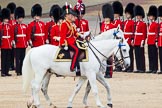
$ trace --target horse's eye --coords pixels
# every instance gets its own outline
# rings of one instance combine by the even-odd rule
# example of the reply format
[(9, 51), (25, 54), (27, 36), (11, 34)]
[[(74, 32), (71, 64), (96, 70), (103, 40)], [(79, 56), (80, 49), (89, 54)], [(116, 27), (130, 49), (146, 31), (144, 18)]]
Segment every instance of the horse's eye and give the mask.
[(123, 52), (126, 52), (126, 49), (123, 49)]

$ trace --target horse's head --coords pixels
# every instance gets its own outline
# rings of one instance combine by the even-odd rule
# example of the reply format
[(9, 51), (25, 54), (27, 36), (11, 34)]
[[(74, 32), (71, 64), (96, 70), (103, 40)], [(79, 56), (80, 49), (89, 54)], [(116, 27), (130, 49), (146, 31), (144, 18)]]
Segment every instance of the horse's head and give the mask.
[(116, 39), (120, 39), (124, 38), (124, 34), (122, 30), (121, 31), (120, 27), (116, 27), (118, 28), (114, 28), (113, 31), (113, 38)]
[(130, 65), (130, 61), (129, 52), (130, 48), (127, 42), (128, 41), (124, 39), (126, 38), (121, 38), (119, 44), (118, 45), (118, 49), (117, 47), (115, 55), (116, 59), (116, 63), (119, 64), (119, 62), (122, 66), (123, 64), (123, 67), (128, 68)]

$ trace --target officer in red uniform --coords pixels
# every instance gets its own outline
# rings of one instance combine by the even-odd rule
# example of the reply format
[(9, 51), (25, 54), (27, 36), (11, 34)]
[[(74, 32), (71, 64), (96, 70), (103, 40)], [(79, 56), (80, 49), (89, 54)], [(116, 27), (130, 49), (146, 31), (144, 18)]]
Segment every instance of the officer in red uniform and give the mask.
[[(69, 47), (69, 50), (73, 50), (75, 54), (74, 55), (72, 59), (71, 67), (70, 68), (71, 72), (76, 72), (76, 70), (80, 71), (78, 70), (80, 69), (79, 66), (79, 59), (78, 61), (79, 50), (77, 46), (76, 45), (76, 38), (79, 36), (77, 32), (72, 23), (76, 20), (76, 16), (77, 16), (76, 12), (70, 8), (71, 7), (66, 4), (66, 8), (64, 12), (63, 13), (65, 17), (65, 21), (62, 22), (61, 26), (60, 35), (61, 39), (60, 40), (60, 44), (61, 46), (65, 46), (64, 48), (66, 51)], [(77, 66), (77, 69), (76, 68)]]
[[(15, 15), (14, 17), (14, 12), (16, 8), (16, 4), (13, 2), (12, 2), (8, 4), (7, 7), (10, 11), (11, 12), (10, 17), (10, 18), (9, 22), (12, 26), (16, 24)], [(10, 70), (15, 70), (14, 62), (15, 54), (14, 48), (12, 48), (11, 53), (11, 59)]]
[(84, 32), (88, 32), (89, 30), (89, 25), (87, 20), (82, 17), (85, 15), (85, 10), (86, 12), (85, 6), (82, 2), (82, 0), (78, 0), (77, 5), (75, 5), (74, 9), (77, 13), (78, 14), (78, 18), (75, 20), (75, 24), (77, 28), (77, 31), (81, 33), (82, 34), (84, 34)]
[(23, 20), (25, 16), (25, 12), (23, 7), (17, 7), (15, 11), (15, 18), (17, 22), (16, 23), (13, 27), (14, 37), (14, 46), (15, 50), (16, 64), (16, 72), (18, 76), (21, 75), (22, 75), (22, 66), (25, 55), (26, 50), (27, 46), (27, 42), (29, 37), (27, 37), (27, 25), (23, 23)]
[[(108, 4), (103, 5), (102, 8), (102, 13), (104, 20), (102, 23), (101, 28), (101, 33), (111, 29), (115, 28), (114, 24), (112, 22), (114, 18), (113, 13), (114, 15), (113, 11), (114, 13), (112, 6), (111, 5), (107, 3)], [(107, 67), (106, 69), (105, 78), (112, 78), (113, 71), (113, 67)], [(107, 62), (108, 65), (112, 65), (113, 57), (111, 57)]]
[(156, 22), (158, 11), (156, 6), (153, 5), (149, 7), (148, 16), (149, 23), (148, 24), (148, 34), (147, 32), (148, 36), (147, 37), (148, 51), (149, 67), (149, 71), (146, 72), (150, 73), (156, 73), (158, 69), (158, 55), (157, 48), (156, 43), (157, 45), (158, 28), (158, 23)]
[(36, 4), (32, 7), (31, 11), (31, 15), (34, 20), (28, 24), (28, 37), (29, 35), (31, 40), (29, 42), (32, 47), (37, 47), (45, 44), (47, 37), (45, 33), (45, 26), (44, 22), (41, 21), (42, 12), (42, 8), (40, 4)]
[(51, 44), (57, 46), (59, 45), (60, 37), (60, 26), (61, 24), (60, 17), (62, 13), (62, 11), (59, 5), (55, 5), (55, 7), (53, 7), (53, 9), (52, 13), (51, 13), (54, 19), (54, 24), (51, 29), (50, 34), (50, 36)]
[[(120, 27), (121, 30), (123, 30), (123, 21), (121, 21), (121, 19), (120, 19), (123, 16), (123, 7), (122, 4), (119, 1), (114, 1), (112, 5), (113, 6), (113, 10), (114, 10), (114, 25), (115, 25), (115, 28)], [(124, 19), (123, 20), (124, 20)]]
[[(51, 35), (50, 34), (51, 34), (51, 30), (53, 25), (55, 25), (55, 22), (54, 23), (53, 10), (55, 7), (59, 7), (57, 4), (52, 6), (50, 10), (49, 16), (50, 16), (51, 20), (47, 22), (46, 22), (46, 25), (45, 25), (45, 33), (46, 33), (46, 36), (49, 36), (47, 37), (48, 38), (48, 41), (46, 43), (50, 43), (50, 45), (52, 40), (51, 40), (51, 37), (50, 37)], [(49, 42), (48, 42), (49, 41)]]
[(123, 32), (124, 30), (124, 35), (125, 39), (128, 39), (127, 43), (128, 43), (130, 48), (129, 52), (130, 58), (130, 67), (127, 69), (125, 70), (128, 72), (133, 72), (134, 68), (134, 55), (133, 57), (134, 52), (133, 49), (134, 49), (132, 45), (134, 37), (134, 29), (135, 31), (134, 27), (135, 25), (133, 24), (135, 24), (133, 19), (134, 15), (134, 9), (133, 11), (135, 4), (134, 3), (131, 3), (127, 4), (127, 5), (125, 9), (125, 15), (127, 19), (124, 23), (124, 27)]
[(136, 21), (137, 19), (136, 24), (135, 30), (134, 45), (135, 52), (136, 64), (137, 70), (133, 72), (138, 73), (144, 73), (145, 71), (145, 61), (144, 48), (145, 40), (147, 36), (147, 26), (145, 22), (144, 23), (143, 19), (145, 16), (144, 10), (140, 5), (136, 5), (138, 6), (135, 6), (134, 13), (135, 11)]
[(158, 7), (158, 11), (159, 15), (160, 23), (158, 27), (158, 34), (159, 32), (158, 41), (158, 45), (159, 53), (160, 67), (160, 72), (158, 72), (158, 74), (162, 74), (162, 5)]
[(11, 74), (9, 74), (10, 61), (11, 59), (10, 60), (11, 55), (11, 51), (12, 47), (11, 43), (13, 39), (13, 32), (11, 24), (9, 24), (10, 16), (10, 10), (7, 8), (3, 8), (1, 12), (2, 14), (2, 23), (0, 25), (0, 39), (1, 55), (1, 76), (3, 77), (7, 76), (11, 76)]

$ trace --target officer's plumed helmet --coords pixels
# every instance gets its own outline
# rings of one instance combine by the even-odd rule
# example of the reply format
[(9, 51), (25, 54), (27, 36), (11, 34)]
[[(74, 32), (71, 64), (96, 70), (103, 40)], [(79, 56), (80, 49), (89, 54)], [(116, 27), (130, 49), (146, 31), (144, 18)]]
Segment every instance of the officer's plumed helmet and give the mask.
[(32, 17), (36, 16), (40, 16), (41, 18), (42, 14), (42, 8), (40, 4), (35, 4), (31, 9), (31, 15)]
[(77, 13), (79, 16), (80, 14), (84, 15), (85, 13), (86, 7), (85, 9), (85, 4), (83, 4), (82, 0), (78, 0), (77, 4), (74, 6), (74, 9)]
[(102, 12), (103, 18), (110, 18), (112, 22), (114, 19), (114, 13), (112, 5), (107, 3), (108, 4), (104, 4), (102, 7)]

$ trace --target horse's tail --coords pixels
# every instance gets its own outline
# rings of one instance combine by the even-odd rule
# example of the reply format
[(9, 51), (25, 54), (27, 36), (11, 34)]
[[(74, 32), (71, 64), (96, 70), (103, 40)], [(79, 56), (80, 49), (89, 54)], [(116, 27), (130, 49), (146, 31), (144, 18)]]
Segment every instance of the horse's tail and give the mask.
[(34, 78), (34, 71), (33, 71), (30, 59), (30, 55), (33, 49), (30, 49), (26, 55), (23, 62), (22, 71), (23, 86), (23, 91), (26, 92), (29, 87), (30, 84), (32, 79)]

